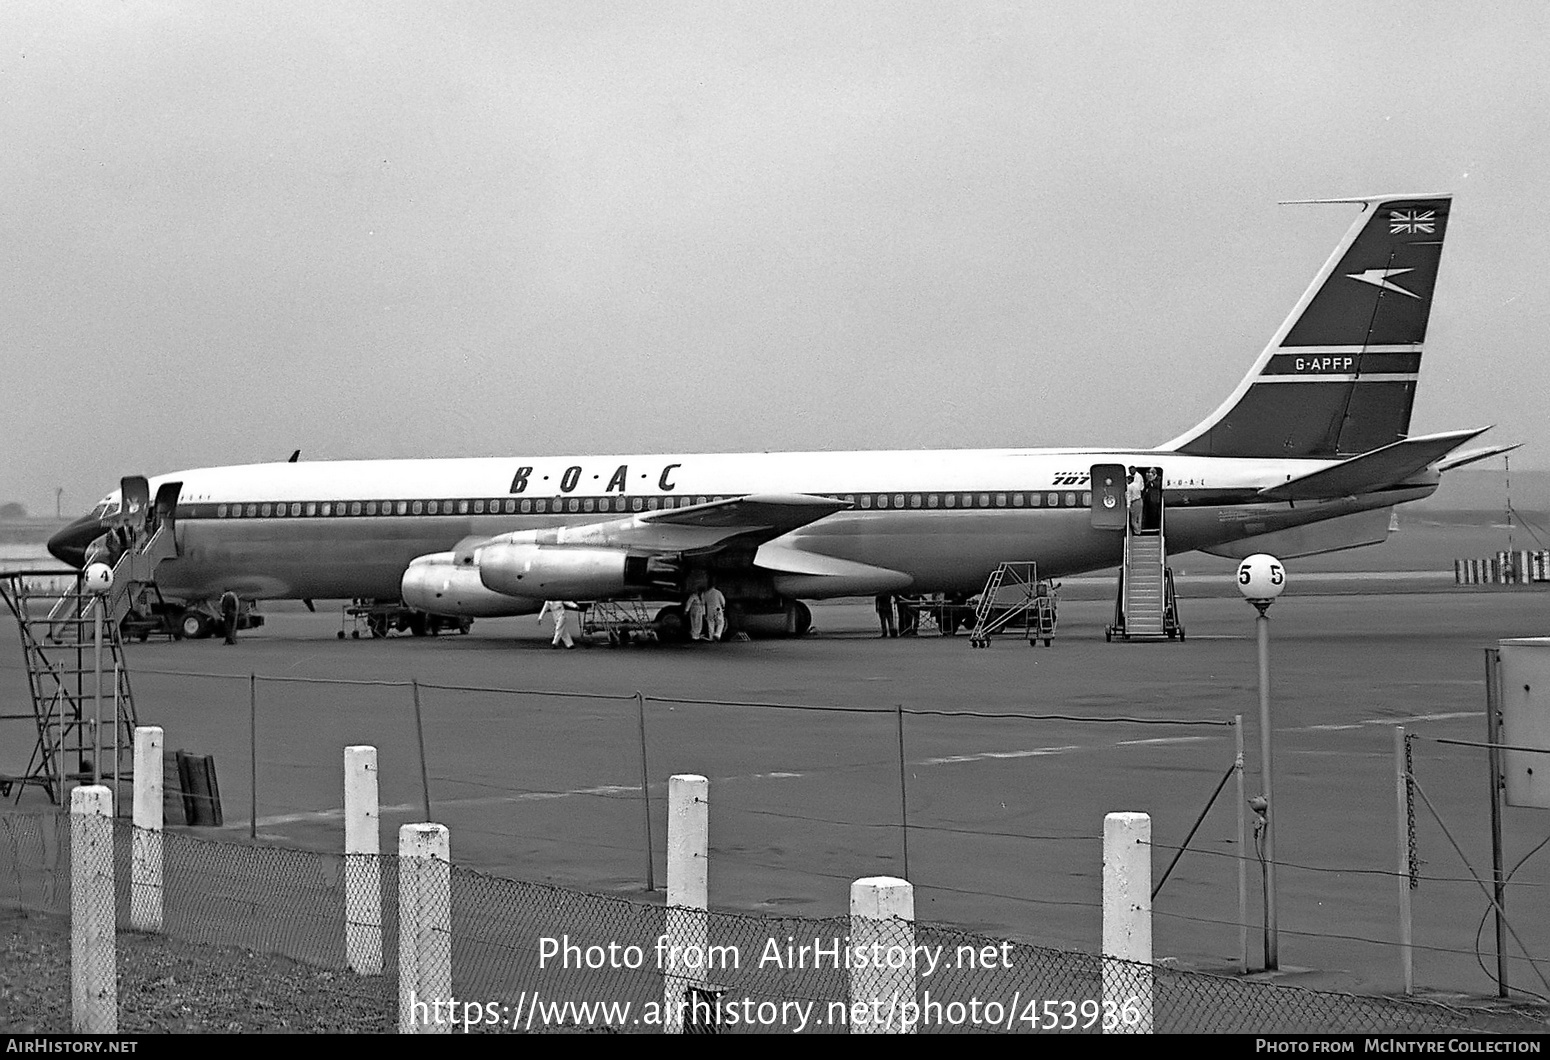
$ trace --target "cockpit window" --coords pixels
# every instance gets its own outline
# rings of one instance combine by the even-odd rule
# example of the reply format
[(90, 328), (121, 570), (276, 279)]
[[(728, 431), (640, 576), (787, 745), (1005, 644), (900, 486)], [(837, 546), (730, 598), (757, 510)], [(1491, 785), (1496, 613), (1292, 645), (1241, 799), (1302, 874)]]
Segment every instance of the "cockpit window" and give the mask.
[(110, 496), (99, 502), (91, 512), (91, 517), (99, 520), (118, 513), (120, 505), (116, 497)]

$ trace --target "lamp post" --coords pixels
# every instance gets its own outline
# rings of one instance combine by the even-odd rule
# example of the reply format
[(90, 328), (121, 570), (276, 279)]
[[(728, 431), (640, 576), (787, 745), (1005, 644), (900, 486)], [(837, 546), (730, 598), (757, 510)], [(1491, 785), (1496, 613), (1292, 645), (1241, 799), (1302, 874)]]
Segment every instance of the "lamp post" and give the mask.
[(102, 707), (102, 645), (104, 612), (113, 582), (113, 571), (106, 563), (92, 563), (84, 571), (84, 588), (91, 596), (94, 620), (95, 694), (95, 712), (93, 722), (92, 784), (101, 784), (101, 735), (100, 730)]
[(1250, 802), (1259, 818), (1265, 909), (1264, 930), (1264, 962), (1266, 972), (1278, 969), (1278, 932), (1275, 878), (1272, 730), (1270, 704), (1269, 631), (1268, 608), (1284, 589), (1286, 580), (1285, 568), (1274, 556), (1257, 554), (1243, 560), (1238, 569), (1237, 582), (1239, 591), (1257, 610), (1256, 628), (1257, 632), (1259, 691), (1259, 718), (1263, 796)]

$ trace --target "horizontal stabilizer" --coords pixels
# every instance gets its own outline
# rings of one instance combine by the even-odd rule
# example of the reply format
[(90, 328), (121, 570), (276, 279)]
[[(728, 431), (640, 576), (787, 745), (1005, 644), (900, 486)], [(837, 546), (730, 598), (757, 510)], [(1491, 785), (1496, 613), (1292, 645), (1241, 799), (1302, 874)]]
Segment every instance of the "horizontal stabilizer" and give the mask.
[(1261, 498), (1274, 501), (1331, 499), (1355, 495), (1399, 484), (1490, 428), (1477, 428), (1405, 439), (1258, 491)]
[(1523, 443), (1514, 443), (1505, 445), (1491, 446), (1464, 452), (1450, 457), (1436, 465), (1441, 473), (1468, 465), (1484, 459), (1507, 453), (1520, 448)]
[(1259, 553), (1266, 553), (1283, 560), (1338, 551), (1381, 543), (1386, 540), (1392, 525), (1392, 508), (1383, 508), (1247, 538), (1200, 550), (1213, 555), (1240, 560)]

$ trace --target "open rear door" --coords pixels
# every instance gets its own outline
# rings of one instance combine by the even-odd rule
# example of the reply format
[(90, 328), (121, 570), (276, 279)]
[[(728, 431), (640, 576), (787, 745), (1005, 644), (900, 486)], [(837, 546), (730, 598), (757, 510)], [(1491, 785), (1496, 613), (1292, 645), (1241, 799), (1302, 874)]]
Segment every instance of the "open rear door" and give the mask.
[(1127, 523), (1126, 496), (1127, 475), (1125, 466), (1117, 464), (1096, 464), (1091, 466), (1091, 525), (1096, 529), (1124, 531)]
[(158, 527), (165, 527), (171, 532), (175, 530), (174, 520), (176, 507), (181, 488), (181, 482), (168, 482), (162, 484), (158, 489), (147, 528), (153, 534)]

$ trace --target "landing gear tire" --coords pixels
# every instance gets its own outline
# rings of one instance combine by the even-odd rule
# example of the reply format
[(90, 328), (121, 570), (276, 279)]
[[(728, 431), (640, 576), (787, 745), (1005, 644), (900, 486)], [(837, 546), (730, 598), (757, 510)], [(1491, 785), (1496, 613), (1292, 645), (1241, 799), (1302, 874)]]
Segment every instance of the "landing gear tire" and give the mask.
[(653, 621), (659, 641), (686, 641), (688, 636), (687, 620), (683, 608), (678, 606), (668, 606), (659, 611)]
[(346, 637), (345, 631), (341, 629), (336, 634), (338, 640), (344, 640)]
[(212, 628), (212, 622), (206, 615), (197, 611), (185, 611), (179, 619), (178, 624), (178, 632), (183, 639), (204, 639), (210, 635)]

